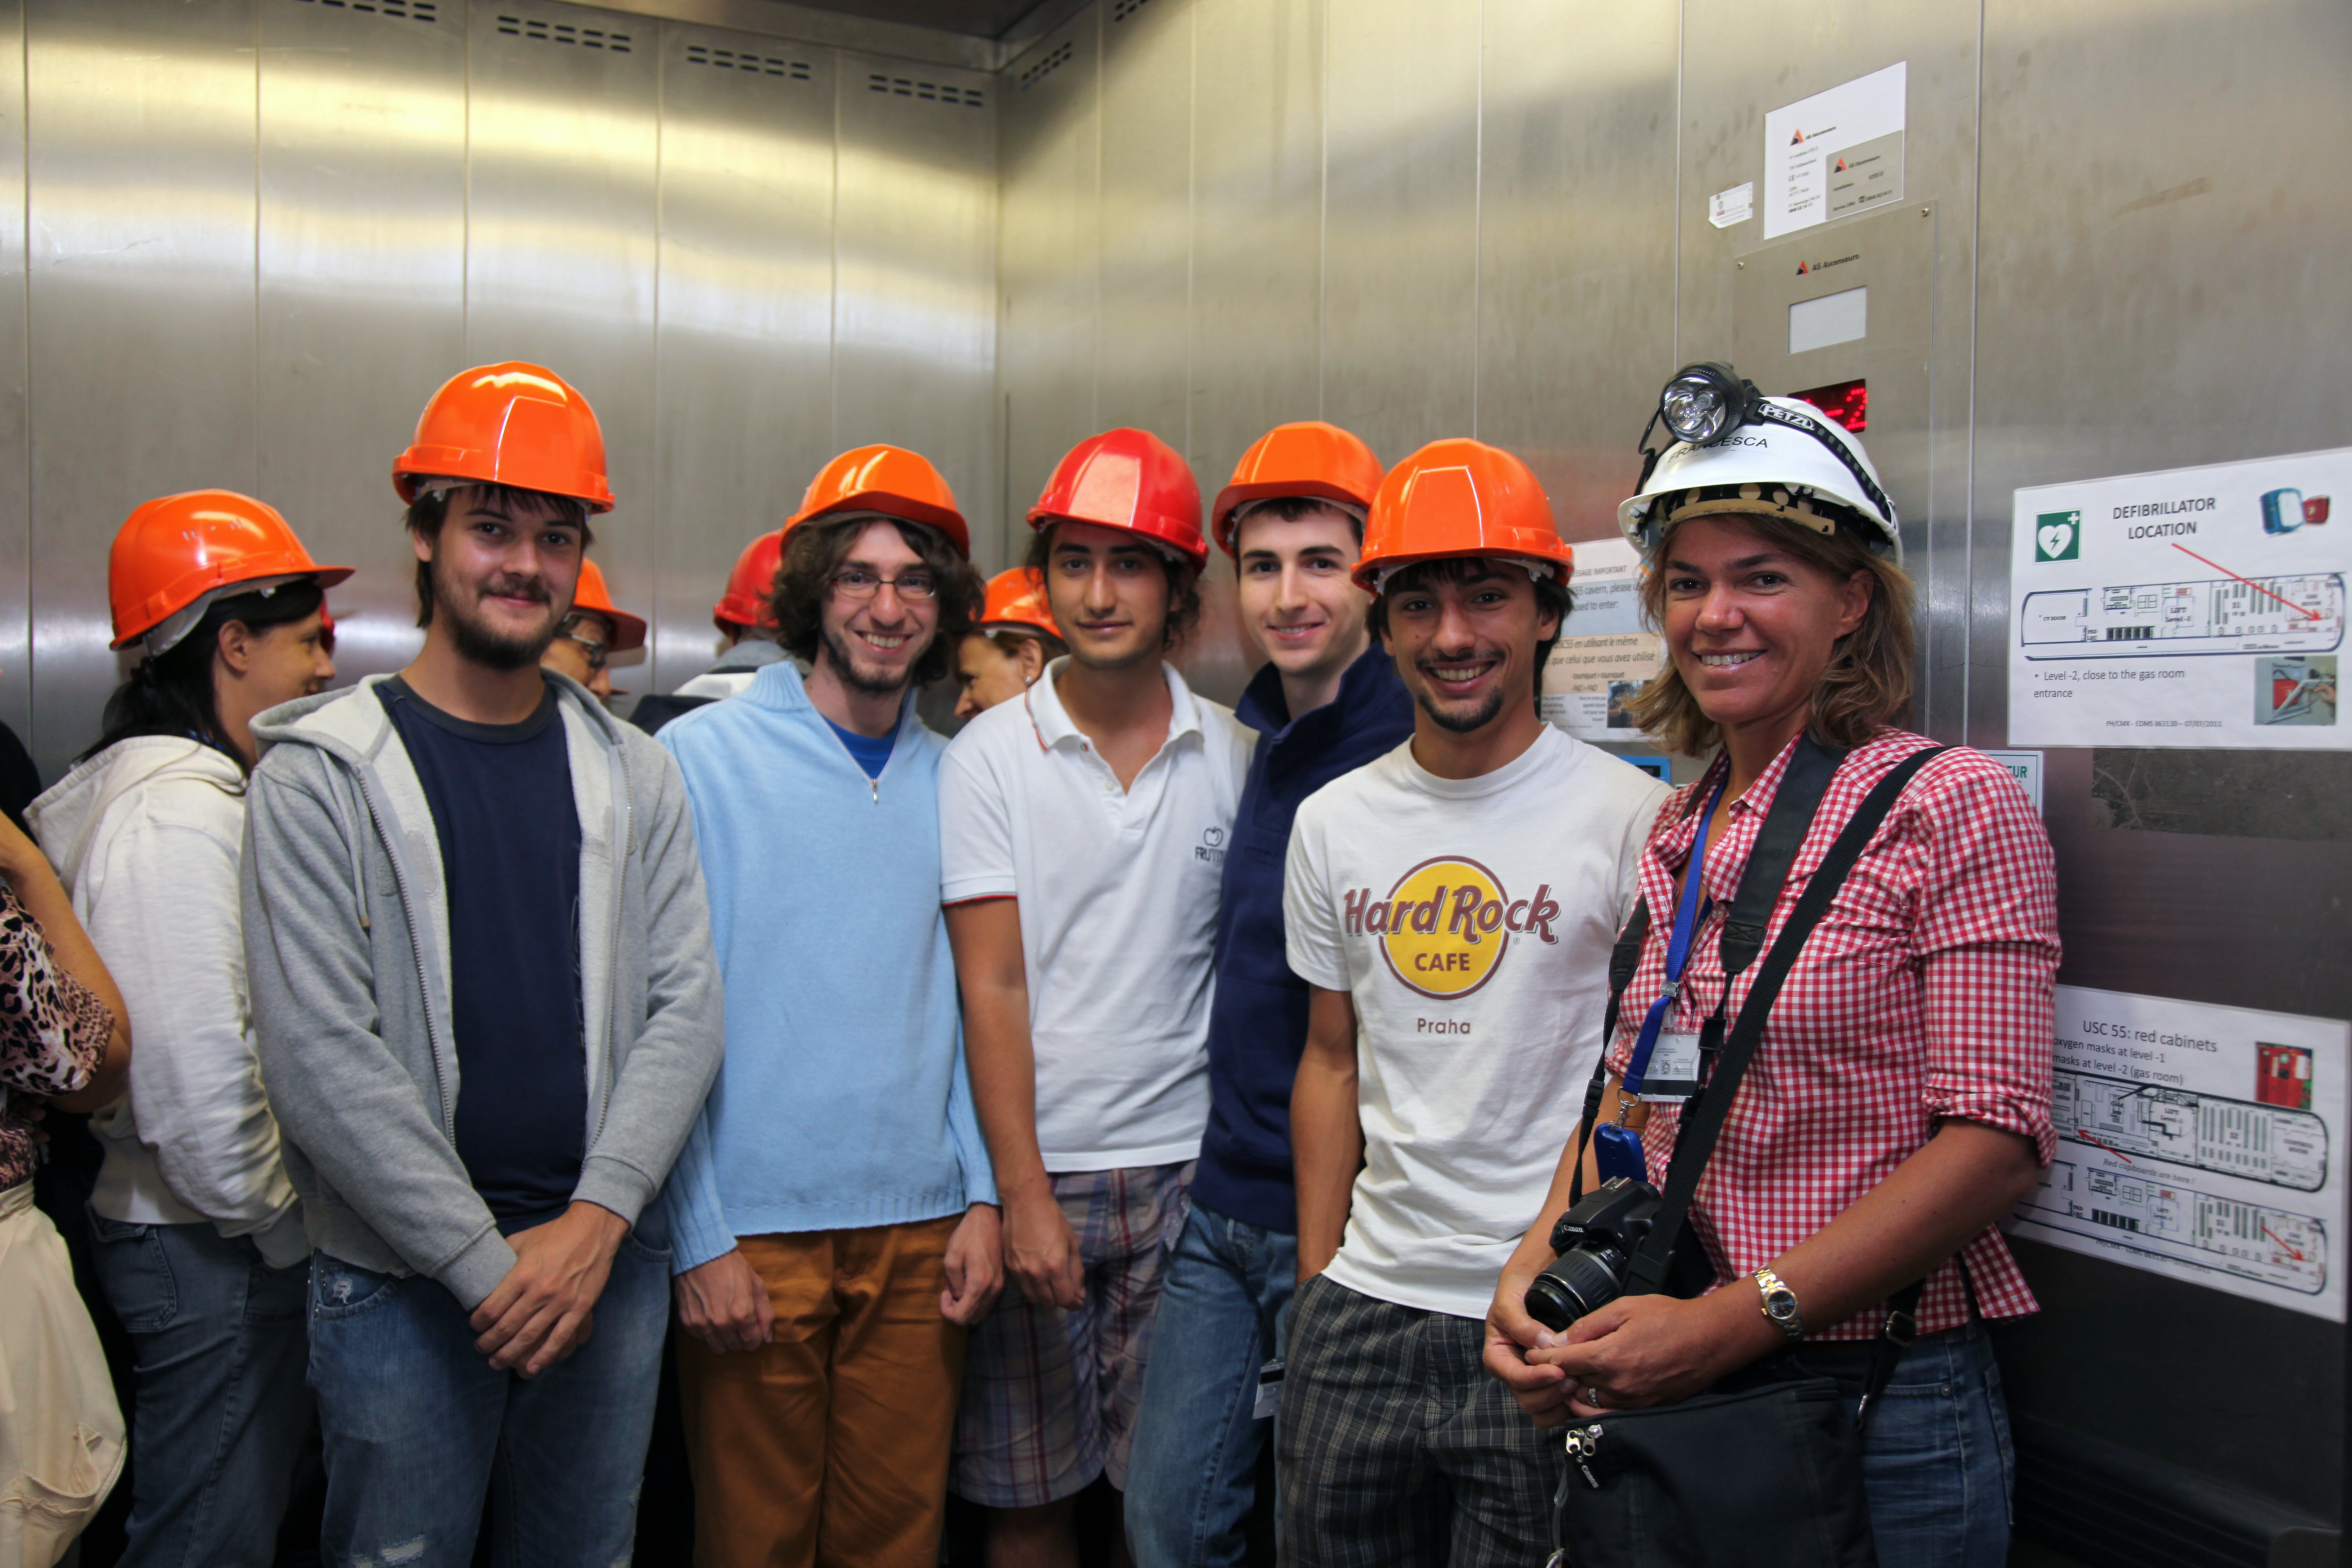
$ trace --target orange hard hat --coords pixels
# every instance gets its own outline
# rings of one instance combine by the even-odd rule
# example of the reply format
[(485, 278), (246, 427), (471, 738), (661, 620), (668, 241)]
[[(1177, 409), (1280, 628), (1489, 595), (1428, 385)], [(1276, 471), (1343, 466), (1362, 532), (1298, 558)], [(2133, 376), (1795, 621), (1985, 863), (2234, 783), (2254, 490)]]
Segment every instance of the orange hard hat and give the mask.
[(982, 613), (975, 626), (982, 631), (992, 626), (1017, 626), (1041, 631), (1060, 640), (1063, 637), (1051, 613), (1042, 573), (1030, 567), (1016, 567), (995, 575), (987, 585)]
[(607, 619), (613, 627), (608, 647), (610, 652), (627, 652), (642, 647), (646, 639), (647, 623), (640, 617), (617, 608), (613, 602), (604, 574), (593, 560), (583, 559), (572, 608), (572, 613), (593, 613)]
[[(268, 504), (234, 491), (203, 489), (149, 500), (133, 510), (117, 533), (110, 551), (108, 581), (113, 635), (110, 647), (120, 650), (233, 585), (308, 575), (324, 589), (351, 576), (352, 569), (316, 564), (284, 517)], [(185, 625), (165, 630), (163, 647), (175, 642), (195, 623), (191, 616)]]
[(782, 534), (814, 518), (844, 511), (874, 511), (931, 526), (944, 532), (961, 556), (970, 559), (969, 528), (945, 479), (929, 460), (906, 448), (879, 443), (856, 448), (831, 459), (810, 483), (798, 510), (783, 524)]
[(782, 557), (782, 530), (760, 534), (743, 548), (730, 574), (724, 595), (713, 609), (714, 623), (722, 633), (735, 626), (772, 631), (777, 627), (772, 613), (772, 592)]
[(1158, 437), (1139, 429), (1121, 427), (1083, 440), (1061, 459), (1026, 520), (1037, 529), (1060, 520), (1071, 520), (1139, 533), (1190, 557), (1196, 567), (1205, 564), (1209, 549), (1201, 531), (1201, 502), (1197, 481), (1183, 458)]
[(1552, 564), (1564, 584), (1572, 569), (1573, 552), (1559, 534), (1549, 499), (1532, 472), (1512, 453), (1469, 438), (1448, 438), (1428, 444), (1392, 468), (1381, 484), (1368, 521), (1361, 555), (1353, 574), (1358, 584), (1375, 591), (1390, 571), (1419, 561), (1464, 556), (1504, 557)]
[(551, 370), (523, 362), (504, 362), (465, 371), (436, 391), (420, 417), (412, 444), (393, 465), (394, 482), (404, 501), (415, 501), (419, 479), (443, 478), (489, 483), (575, 499), (593, 513), (611, 510), (615, 501), (607, 482), (605, 451), (598, 420), (583, 395)]
[(1280, 425), (1259, 438), (1244, 453), (1211, 510), (1213, 533), (1228, 556), (1235, 554), (1235, 514), (1250, 502), (1285, 497), (1318, 498), (1340, 502), (1368, 512), (1380, 486), (1383, 469), (1370, 447), (1348, 430), (1322, 421), (1303, 421)]

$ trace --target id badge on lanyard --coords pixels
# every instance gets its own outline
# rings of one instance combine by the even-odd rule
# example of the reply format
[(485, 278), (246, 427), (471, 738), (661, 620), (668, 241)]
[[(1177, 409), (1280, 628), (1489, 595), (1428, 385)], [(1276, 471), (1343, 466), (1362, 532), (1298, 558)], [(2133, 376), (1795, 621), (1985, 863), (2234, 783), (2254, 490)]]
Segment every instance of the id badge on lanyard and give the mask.
[(1665, 1031), (1664, 1026), (1680, 994), (1695, 928), (1704, 918), (1703, 871), (1709, 827), (1728, 775), (1709, 796), (1700, 816), (1668, 943), (1664, 986), (1646, 1013), (1621, 1084), (1618, 1122), (1595, 1131), (1596, 1168), (1602, 1182), (1621, 1177), (1648, 1179), (1639, 1132), (1622, 1124), (1633, 1099), (1657, 1102), (1681, 1101), (1697, 1091), (1700, 1065), (1699, 1035)]

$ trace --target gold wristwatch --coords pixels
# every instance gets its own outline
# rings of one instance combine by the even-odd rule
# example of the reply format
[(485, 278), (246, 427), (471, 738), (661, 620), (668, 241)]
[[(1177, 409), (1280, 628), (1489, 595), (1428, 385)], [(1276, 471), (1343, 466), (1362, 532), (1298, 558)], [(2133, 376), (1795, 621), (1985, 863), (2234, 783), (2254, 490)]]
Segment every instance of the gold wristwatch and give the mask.
[(1795, 1293), (1769, 1268), (1757, 1269), (1750, 1277), (1759, 1287), (1762, 1314), (1780, 1331), (1792, 1344), (1802, 1341), (1804, 1333), (1801, 1307)]

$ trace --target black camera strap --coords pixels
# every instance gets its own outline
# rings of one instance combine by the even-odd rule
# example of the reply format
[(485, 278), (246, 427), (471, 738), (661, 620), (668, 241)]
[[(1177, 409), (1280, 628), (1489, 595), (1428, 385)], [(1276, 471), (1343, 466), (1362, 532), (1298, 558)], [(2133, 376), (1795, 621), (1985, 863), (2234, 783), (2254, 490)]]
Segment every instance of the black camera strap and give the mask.
[[(1808, 732), (1800, 739), (1746, 862), (1718, 938), (1727, 999), (1734, 979), (1755, 961), (1787, 878), (1846, 750), (1823, 746)], [(1584, 1148), (1598, 1121), (1608, 1076), (1606, 1056), (1614, 1040), (1623, 995), (1638, 968), (1650, 926), (1650, 909), (1645, 899), (1640, 900), (1612, 951), (1610, 965), (1611, 993), (1604, 1017), (1602, 1058), (1587, 1090), (1570, 1200), (1580, 1198)], [(1702, 1059), (1712, 1059), (1722, 1044), (1723, 1004), (1702, 1027)], [(1706, 792), (1694, 789), (1684, 808), (1685, 820), (1704, 802)]]
[(1681, 1130), (1653, 1227), (1631, 1261), (1627, 1293), (1652, 1293), (1661, 1287), (1698, 1183), (1726, 1122), (1744, 1075), (1759, 1046), (1770, 1007), (1805, 943), (1902, 792), (1923, 766), (1948, 748), (1929, 746), (1909, 755), (1885, 774), (1860, 805), (1811, 878), (1769, 953), (1739, 1011), (1714, 1074), (1704, 1090), (1685, 1107)]
[[(1929, 747), (1910, 754), (1883, 776), (1861, 804), (1804, 888), (1742, 1005), (1716, 1070), (1700, 1094), (1685, 1105), (1679, 1136), (1653, 1226), (1629, 1262), (1626, 1294), (1655, 1293), (1664, 1285), (1697, 1185), (1761, 1039), (1770, 1007), (1805, 943), (1905, 788), (1920, 769), (1948, 748)], [(1916, 1336), (1916, 1313), (1926, 1285), (1922, 1279), (1895, 1292), (1875, 1343), (1857, 1419), (1866, 1426), (1874, 1405), (1890, 1379), (1902, 1352)], [(1745, 902), (1750, 879), (1743, 875), (1739, 902)], [(1757, 941), (1746, 938), (1751, 961)], [(1817, 795), (1807, 815), (1819, 806)]]

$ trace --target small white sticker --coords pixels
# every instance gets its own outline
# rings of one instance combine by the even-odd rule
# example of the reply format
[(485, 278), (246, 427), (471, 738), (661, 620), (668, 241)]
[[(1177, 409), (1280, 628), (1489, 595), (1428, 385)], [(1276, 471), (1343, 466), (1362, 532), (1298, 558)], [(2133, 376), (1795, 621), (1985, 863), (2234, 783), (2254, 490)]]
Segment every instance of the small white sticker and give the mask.
[(1697, 1089), (1700, 1062), (1700, 1037), (1695, 1033), (1661, 1032), (1656, 1039), (1643, 1079), (1642, 1099), (1648, 1101), (1673, 1102), (1687, 1100)]
[(1259, 1373), (1253, 1418), (1258, 1420), (1273, 1418), (1277, 1413), (1286, 1363), (1280, 1358), (1262, 1364)]
[(1714, 227), (1722, 228), (1748, 221), (1752, 216), (1754, 190), (1753, 182), (1745, 183), (1714, 194), (1709, 198), (1709, 221)]
[(2042, 775), (2043, 752), (2036, 750), (1999, 750), (1984, 753), (2006, 768), (2023, 788), (2037, 814), (2042, 811)]

